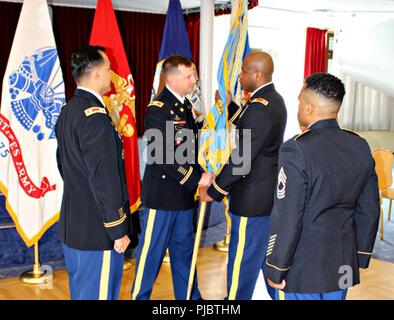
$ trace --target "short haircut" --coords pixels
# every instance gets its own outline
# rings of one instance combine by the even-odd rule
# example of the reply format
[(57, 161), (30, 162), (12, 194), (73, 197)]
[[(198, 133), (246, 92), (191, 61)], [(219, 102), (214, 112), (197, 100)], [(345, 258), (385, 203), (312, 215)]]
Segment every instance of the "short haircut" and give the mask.
[(305, 88), (313, 91), (318, 94), (322, 96), (331, 102), (336, 102), (340, 104), (342, 103), (345, 93), (345, 89), (344, 85), (340, 79), (328, 73), (316, 73), (307, 77), (305, 81), (306, 85)]
[(188, 67), (192, 67), (193, 63), (190, 59), (183, 56), (177, 54), (173, 54), (173, 55), (168, 56), (163, 63), (162, 67), (162, 71), (165, 78), (168, 74), (175, 72), (174, 71), (181, 65)]
[(105, 58), (101, 55), (99, 51), (105, 52), (105, 48), (100, 46), (92, 46), (88, 45), (77, 49), (73, 51), (71, 58), (71, 70), (73, 78), (77, 82), (91, 71), (91, 69), (103, 63)]

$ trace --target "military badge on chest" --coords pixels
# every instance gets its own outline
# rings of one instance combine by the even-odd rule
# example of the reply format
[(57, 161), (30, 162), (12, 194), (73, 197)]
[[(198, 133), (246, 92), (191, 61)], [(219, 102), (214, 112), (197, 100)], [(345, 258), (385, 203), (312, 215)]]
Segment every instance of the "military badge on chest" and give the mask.
[(184, 136), (182, 133), (182, 129), (184, 129), (187, 122), (186, 120), (181, 118), (178, 114), (176, 114), (174, 110), (171, 110), (170, 112), (172, 116), (173, 120), (174, 129), (175, 137), (175, 144), (176, 146), (180, 145), (183, 141)]
[(184, 119), (182, 119), (178, 116), (176, 114), (173, 120), (174, 128), (176, 132), (183, 129), (184, 128), (186, 124), (186, 120)]
[(174, 123), (175, 139), (175, 144), (176, 146), (180, 145), (183, 141), (184, 135), (182, 134), (182, 130), (184, 127), (186, 123), (186, 120), (183, 120), (177, 117), (176, 118), (173, 122)]

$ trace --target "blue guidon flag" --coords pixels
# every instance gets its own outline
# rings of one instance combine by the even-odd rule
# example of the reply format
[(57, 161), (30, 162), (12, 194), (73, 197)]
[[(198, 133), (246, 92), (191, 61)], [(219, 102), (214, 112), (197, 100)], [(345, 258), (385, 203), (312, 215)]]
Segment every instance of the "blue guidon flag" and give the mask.
[(192, 58), (192, 54), (186, 28), (181, 5), (179, 0), (169, 0), (169, 4), (165, 24), (159, 57), (159, 62), (157, 63), (154, 80), (151, 99), (152, 101), (158, 95), (159, 95), (164, 86), (163, 79), (160, 78), (162, 66), (164, 59), (173, 54), (178, 54), (191, 59)]
[(6, 207), (13, 220), (20, 235), (28, 246), (34, 244), (50, 226), (58, 220), (63, 188), (62, 180), (57, 168), (56, 155), (57, 144), (54, 131), (56, 122), (60, 113), (61, 107), (65, 102), (64, 84), (50, 18), (48, 6), (46, 0), (25, 0), (23, 4), (5, 74), (3, 80), (1, 96), (0, 123), (0, 189), (7, 199)]

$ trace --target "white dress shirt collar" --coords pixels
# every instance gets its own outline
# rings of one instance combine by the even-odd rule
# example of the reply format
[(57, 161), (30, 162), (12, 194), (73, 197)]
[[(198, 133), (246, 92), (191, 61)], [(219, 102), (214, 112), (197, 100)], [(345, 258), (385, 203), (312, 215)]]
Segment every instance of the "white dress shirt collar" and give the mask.
[(261, 86), (254, 91), (253, 92), (251, 95), (252, 98), (254, 94), (258, 91), (264, 87), (265, 87), (273, 83), (272, 81), (270, 82), (269, 82)]
[(79, 86), (78, 85), (77, 89), (83, 90), (88, 92), (94, 95), (101, 103), (104, 108), (105, 106), (105, 104), (102, 96), (96, 92), (92, 90), (85, 87)]
[(185, 98), (181, 96), (175, 92), (167, 85), (166, 84), (166, 88), (180, 101), (183, 105), (184, 103)]

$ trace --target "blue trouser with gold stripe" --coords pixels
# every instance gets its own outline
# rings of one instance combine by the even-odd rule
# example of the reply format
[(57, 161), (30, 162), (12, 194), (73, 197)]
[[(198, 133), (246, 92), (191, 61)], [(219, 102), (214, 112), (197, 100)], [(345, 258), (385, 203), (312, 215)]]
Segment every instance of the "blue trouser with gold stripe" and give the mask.
[(275, 300), (345, 300), (346, 298), (347, 293), (347, 289), (336, 291), (331, 292), (319, 293), (302, 293), (286, 292), (279, 290), (275, 290)]
[[(186, 299), (188, 283), (195, 237), (193, 227), (193, 209), (176, 211), (170, 211), (145, 208), (141, 216), (142, 231), (137, 249), (136, 264), (136, 273), (131, 293), (133, 300), (145, 300), (150, 298), (153, 285), (156, 279), (161, 266), (167, 247), (169, 251), (175, 299), (179, 300)], [(201, 298), (198, 288), (197, 281), (197, 273), (195, 273), (192, 295), (193, 300)]]
[(79, 250), (63, 245), (65, 262), (69, 277), (69, 283), (71, 299), (76, 300), (111, 300), (118, 299), (123, 273), (124, 254), (120, 254), (113, 250)]
[(264, 275), (268, 292), (274, 298), (274, 291), (267, 283), (265, 276), (265, 263), (267, 246), (269, 234), (269, 216), (265, 216), (243, 217), (230, 213), (231, 221), (231, 235), (229, 249), (227, 272), (227, 276), (228, 300), (251, 300), (255, 287), (261, 269)]

